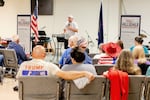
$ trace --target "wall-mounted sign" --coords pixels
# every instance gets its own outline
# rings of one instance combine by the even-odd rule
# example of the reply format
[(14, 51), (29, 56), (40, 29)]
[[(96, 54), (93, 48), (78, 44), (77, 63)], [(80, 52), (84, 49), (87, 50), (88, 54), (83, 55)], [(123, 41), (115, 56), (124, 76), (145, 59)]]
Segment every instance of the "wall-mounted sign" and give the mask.
[(125, 48), (129, 48), (134, 45), (134, 38), (137, 36), (139, 36), (140, 32), (141, 16), (139, 15), (121, 15), (120, 28), (120, 37), (119, 38), (123, 41), (124, 45)]
[(30, 23), (31, 19), (30, 15), (17, 15), (17, 34), (18, 34), (20, 39), (20, 43), (24, 49), (26, 53), (26, 54), (30, 54), (31, 48), (30, 50), (31, 46), (31, 30)]

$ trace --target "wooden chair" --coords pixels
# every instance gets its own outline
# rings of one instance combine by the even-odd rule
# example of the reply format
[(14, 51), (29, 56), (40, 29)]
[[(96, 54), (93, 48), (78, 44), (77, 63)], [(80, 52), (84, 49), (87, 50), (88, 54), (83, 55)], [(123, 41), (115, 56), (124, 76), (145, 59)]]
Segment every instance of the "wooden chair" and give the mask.
[(30, 76), (28, 77), (19, 77), (19, 100), (59, 100), (60, 96), (60, 83), (58, 79), (54, 78), (39, 76)]

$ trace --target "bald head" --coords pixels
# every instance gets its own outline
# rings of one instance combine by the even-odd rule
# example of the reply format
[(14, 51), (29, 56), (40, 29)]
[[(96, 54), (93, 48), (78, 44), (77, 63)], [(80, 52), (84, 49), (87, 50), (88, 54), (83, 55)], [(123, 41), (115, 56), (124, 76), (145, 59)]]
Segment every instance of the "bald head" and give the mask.
[(44, 59), (46, 55), (45, 48), (43, 46), (39, 45), (38, 45), (33, 48), (32, 57), (36, 59)]

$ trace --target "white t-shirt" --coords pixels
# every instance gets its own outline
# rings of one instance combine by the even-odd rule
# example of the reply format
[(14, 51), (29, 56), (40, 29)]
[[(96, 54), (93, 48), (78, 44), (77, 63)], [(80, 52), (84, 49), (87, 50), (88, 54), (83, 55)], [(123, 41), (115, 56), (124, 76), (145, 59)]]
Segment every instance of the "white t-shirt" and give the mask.
[(45, 60), (38, 59), (34, 59), (30, 61), (26, 61), (21, 64), (18, 72), (16, 78), (20, 77), (21, 76), (49, 76), (53, 77), (57, 74), (55, 73), (60, 70), (59, 67), (52, 63), (44, 61)]
[(78, 29), (78, 26), (76, 22), (74, 21), (70, 23), (67, 21), (65, 25), (66, 33), (65, 32), (65, 37), (67, 40), (70, 36), (75, 35), (76, 32), (72, 32), (74, 31), (68, 29), (67, 27), (70, 26), (74, 28)]

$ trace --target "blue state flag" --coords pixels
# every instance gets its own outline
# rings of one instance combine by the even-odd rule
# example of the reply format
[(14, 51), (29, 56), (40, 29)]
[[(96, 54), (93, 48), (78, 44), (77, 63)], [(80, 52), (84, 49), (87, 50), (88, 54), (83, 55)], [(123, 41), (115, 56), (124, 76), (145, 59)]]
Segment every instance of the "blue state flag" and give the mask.
[(102, 3), (101, 1), (100, 12), (99, 17), (99, 21), (98, 34), (98, 46), (99, 44), (104, 42), (103, 31), (103, 12)]

